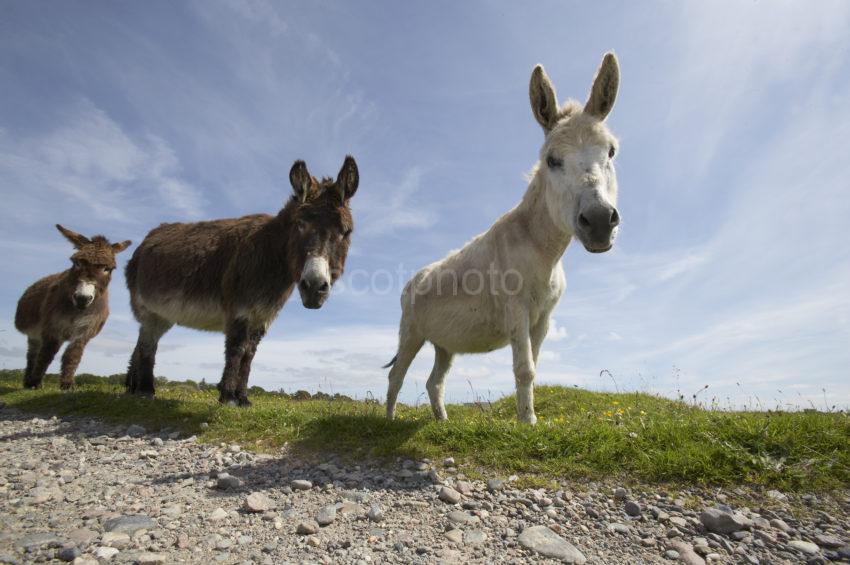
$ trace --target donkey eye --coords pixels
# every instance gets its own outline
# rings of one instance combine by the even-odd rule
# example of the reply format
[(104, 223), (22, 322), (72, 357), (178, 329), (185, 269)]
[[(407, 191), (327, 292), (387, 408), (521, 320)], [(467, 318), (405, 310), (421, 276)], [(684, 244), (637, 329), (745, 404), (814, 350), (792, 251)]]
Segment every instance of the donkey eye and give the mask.
[(343, 237), (344, 238), (346, 239), (350, 237), (352, 233), (352, 229), (349, 229), (344, 232)]
[(104, 267), (103, 270), (104, 273), (109, 274), (115, 269), (112, 267)]
[(557, 168), (561, 168), (563, 165), (563, 160), (555, 157), (550, 154), (547, 158), (547, 163), (548, 167), (553, 169)]
[(307, 231), (308, 227), (307, 223), (306, 222), (302, 220), (298, 220), (296, 226), (299, 232), (303, 232)]
[(612, 144), (609, 148), (608, 155), (610, 159), (613, 159), (614, 155), (615, 157), (616, 150), (614, 146)]

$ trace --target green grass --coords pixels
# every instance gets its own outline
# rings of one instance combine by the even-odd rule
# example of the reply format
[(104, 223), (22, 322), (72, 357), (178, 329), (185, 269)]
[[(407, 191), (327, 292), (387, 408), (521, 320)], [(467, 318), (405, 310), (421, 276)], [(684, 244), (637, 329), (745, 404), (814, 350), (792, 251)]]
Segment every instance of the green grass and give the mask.
[(140, 423), (149, 429), (174, 428), (197, 435), (204, 442), (236, 442), (259, 451), (271, 450), (286, 443), (306, 452), (332, 452), (351, 457), (456, 457), (472, 475), (477, 472), (521, 473), (529, 483), (571, 479), (614, 479), (631, 483), (671, 483), (712, 486), (750, 485), (785, 490), (818, 491), (850, 487), (850, 418), (846, 412), (737, 412), (705, 409), (680, 402), (640, 393), (607, 394), (550, 386), (536, 387), (536, 405), (539, 421), (535, 428), (517, 423), (513, 396), (483, 407), (449, 405), (449, 422), (434, 422), (428, 407), (400, 407), (397, 422), (386, 422), (381, 404), (347, 400), (294, 400), (261, 391), (252, 392), (253, 407), (247, 410), (219, 406), (216, 392), (181, 383), (160, 384), (156, 400), (128, 397), (116, 381), (88, 376), (78, 380), (82, 383), (74, 393), (59, 392), (55, 377), (48, 377), (45, 388), (37, 391), (21, 390), (21, 371), (0, 371), (0, 400), (13, 407), (33, 413), (94, 416), (113, 423)]

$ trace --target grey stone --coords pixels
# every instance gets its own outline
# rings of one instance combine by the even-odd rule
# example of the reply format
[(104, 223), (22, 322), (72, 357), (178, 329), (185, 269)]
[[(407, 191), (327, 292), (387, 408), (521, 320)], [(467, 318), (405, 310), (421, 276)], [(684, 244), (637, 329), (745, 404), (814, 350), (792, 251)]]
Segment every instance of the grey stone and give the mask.
[(439, 499), (450, 504), (457, 504), (461, 500), (461, 496), (459, 492), (450, 487), (444, 486), (440, 490), (438, 495)]
[(82, 554), (79, 548), (75, 546), (60, 548), (56, 556), (61, 560), (67, 562), (71, 562)]
[(487, 540), (487, 536), (484, 531), (478, 530), (470, 530), (464, 533), (463, 539), (465, 544), (469, 546), (481, 545)]
[(146, 429), (139, 425), (133, 424), (128, 427), (126, 431), (126, 435), (133, 437), (138, 437), (142, 436), (146, 434)]
[(459, 545), (463, 542), (463, 530), (455, 528), (446, 532), (444, 535), (448, 540), (453, 542)]
[(615, 489), (614, 494), (614, 498), (617, 500), (626, 500), (628, 497), (628, 492), (625, 488), (621, 487), (619, 487)]
[(139, 554), (135, 562), (139, 565), (164, 565), (167, 561), (167, 557), (163, 554), (148, 552)]
[(626, 514), (633, 517), (637, 517), (641, 515), (642, 511), (641, 506), (637, 502), (633, 501), (626, 501), (624, 509)]
[(477, 523), (481, 520), (476, 516), (474, 516), (466, 512), (458, 510), (456, 510), (449, 513), (447, 517), (452, 523), (459, 524), (470, 524)]
[(216, 508), (213, 512), (209, 514), (208, 518), (212, 521), (220, 521), (226, 519), (228, 516), (227, 512), (221, 508)]
[(16, 545), (27, 551), (31, 551), (46, 546), (54, 546), (60, 544), (60, 540), (55, 534), (47, 532), (38, 532), (36, 533), (28, 534), (17, 541)]
[(291, 481), (290, 485), (293, 490), (300, 490), (304, 491), (312, 489), (313, 485), (311, 481), (302, 479), (296, 479)]
[(96, 558), (104, 560), (109, 560), (120, 553), (118, 549), (111, 547), (99, 547), (94, 554)]
[(319, 529), (319, 526), (317, 522), (311, 520), (299, 523), (296, 529), (296, 533), (302, 535), (311, 535), (317, 533)]
[(372, 521), (376, 522), (380, 522), (384, 519), (384, 515), (383, 508), (379, 505), (376, 504), (371, 506), (371, 507), (367, 514), (367, 518)]
[(804, 553), (808, 555), (813, 555), (819, 552), (819, 547), (815, 543), (809, 542), (802, 540), (790, 540), (787, 545), (792, 548)]
[(336, 517), (337, 510), (335, 505), (326, 505), (320, 509), (317, 515), (316, 520), (319, 525), (323, 527), (329, 525), (335, 521)]
[(752, 525), (752, 521), (739, 512), (729, 512), (716, 508), (707, 508), (700, 515), (700, 520), (708, 531), (720, 534), (729, 534), (744, 529), (749, 529)]
[(559, 559), (566, 563), (581, 565), (586, 562), (585, 556), (575, 547), (546, 526), (533, 526), (522, 531), (518, 538), (518, 542), (525, 548), (551, 558)]
[(144, 515), (128, 515), (107, 520), (104, 524), (104, 529), (108, 532), (123, 532), (132, 535), (138, 530), (147, 529), (152, 529), (157, 526), (156, 522), (148, 516)]
[(675, 550), (671, 549), (665, 552), (665, 556), (667, 559), (674, 560), (678, 560), (680, 556), (679, 552)]
[(242, 487), (242, 481), (237, 477), (232, 476), (228, 473), (220, 473), (217, 479), (216, 488), (223, 490), (236, 489)]
[(668, 544), (668, 548), (676, 551), (679, 555), (679, 560), (689, 565), (705, 565), (705, 561), (701, 556), (696, 553), (691, 545), (679, 540), (673, 540)]
[(122, 549), (128, 547), (130, 544), (130, 536), (124, 532), (105, 532), (101, 537), (100, 543), (106, 546)]
[(612, 531), (621, 534), (625, 535), (630, 534), (632, 530), (630, 526), (620, 523), (612, 523), (607, 527)]
[(819, 534), (814, 536), (814, 540), (819, 546), (824, 547), (831, 549), (836, 549), (841, 547), (845, 544), (841, 539), (834, 535), (828, 534)]
[(497, 492), (503, 490), (505, 486), (505, 481), (501, 479), (494, 478), (487, 481), (487, 487), (490, 492)]

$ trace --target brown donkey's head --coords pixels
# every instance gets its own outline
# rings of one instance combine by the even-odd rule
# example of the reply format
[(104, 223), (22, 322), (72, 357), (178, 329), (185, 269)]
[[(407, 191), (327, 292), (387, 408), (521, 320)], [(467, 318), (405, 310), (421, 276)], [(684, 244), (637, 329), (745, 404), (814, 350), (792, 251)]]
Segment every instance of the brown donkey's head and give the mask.
[(349, 247), (353, 224), (349, 201), (358, 188), (359, 174), (357, 165), (353, 157), (347, 156), (336, 179), (324, 178), (320, 181), (310, 174), (304, 161), (297, 160), (290, 171), (290, 179), (294, 192), (291, 206), (289, 248), (290, 267), (295, 275), (303, 305), (311, 309), (320, 308), (329, 295), (331, 286), (342, 274)]
[(120, 243), (112, 244), (104, 237), (99, 235), (89, 238), (65, 228), (57, 223), (56, 228), (75, 246), (76, 252), (71, 256), (72, 266), (70, 270), (72, 291), (69, 298), (78, 309), (83, 310), (92, 304), (97, 296), (103, 293), (111, 279), (111, 274), (116, 265), (115, 255), (131, 245), (131, 241), (127, 240)]

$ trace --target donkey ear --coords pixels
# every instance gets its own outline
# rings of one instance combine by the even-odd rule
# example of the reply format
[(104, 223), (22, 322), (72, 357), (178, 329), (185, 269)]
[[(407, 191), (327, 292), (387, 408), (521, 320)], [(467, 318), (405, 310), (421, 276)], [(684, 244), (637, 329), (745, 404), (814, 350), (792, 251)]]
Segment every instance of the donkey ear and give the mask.
[(128, 240), (118, 243), (112, 244), (112, 248), (115, 254), (119, 253), (123, 251), (132, 245), (132, 241)]
[(613, 52), (608, 52), (605, 56), (594, 80), (590, 96), (584, 108), (584, 112), (592, 115), (603, 121), (610, 112), (613, 106), (617, 95), (619, 82), (619, 67), (617, 59)]
[(533, 70), (531, 77), (529, 88), (529, 94), (531, 106), (535, 117), (538, 122), (547, 133), (552, 129), (557, 121), (558, 107), (555, 90), (542, 65), (538, 64)]
[(350, 199), (356, 193), (359, 183), (359, 171), (355, 160), (352, 156), (348, 155), (345, 160), (339, 172), (336, 182), (337, 187), (340, 191), (343, 201)]
[(295, 195), (302, 203), (306, 201), (312, 184), (312, 178), (307, 168), (306, 163), (302, 160), (296, 160), (290, 171), (289, 178)]
[(70, 241), (75, 248), (79, 249), (83, 246), (90, 243), (90, 240), (86, 237), (80, 234), (66, 228), (56, 223), (56, 227), (64, 237)]

